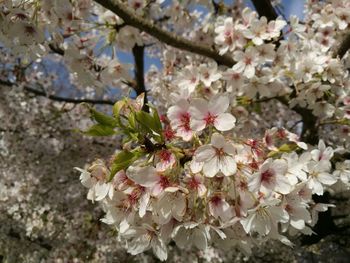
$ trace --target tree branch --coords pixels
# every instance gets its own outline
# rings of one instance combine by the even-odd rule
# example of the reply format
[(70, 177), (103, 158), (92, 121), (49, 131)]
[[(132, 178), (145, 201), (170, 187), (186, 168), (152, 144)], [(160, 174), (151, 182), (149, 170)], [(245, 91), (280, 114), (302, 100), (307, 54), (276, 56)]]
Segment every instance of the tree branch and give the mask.
[[(44, 92), (32, 87), (28, 86), (24, 86), (23, 89), (28, 92), (35, 94), (35, 95), (45, 97), (51, 100), (55, 101), (78, 104), (84, 102), (88, 103), (95, 104), (114, 105), (115, 102), (110, 100), (104, 100), (84, 99), (75, 99), (67, 97), (62, 97), (54, 95), (49, 95)], [(0, 85), (11, 87), (16, 85), (12, 83), (7, 81), (0, 80)]]
[(346, 37), (345, 37), (338, 50), (336, 54), (337, 55), (338, 55), (340, 59), (342, 59), (346, 53), (350, 48), (350, 33), (348, 33)]
[(169, 45), (170, 46), (204, 56), (210, 58), (214, 59), (218, 64), (225, 65), (231, 68), (235, 63), (231, 56), (227, 55), (219, 55), (218, 52), (210, 47), (190, 41), (175, 34), (164, 30), (151, 22), (144, 19), (136, 15), (133, 11), (118, 0), (93, 0), (100, 4), (107, 9), (113, 12), (124, 20), (124, 22), (140, 30), (145, 32), (154, 37), (160, 41)]
[(264, 16), (266, 17), (268, 21), (275, 20), (277, 19), (278, 15), (276, 11), (272, 5), (270, 0), (252, 0), (252, 2), (255, 8), (259, 15), (260, 16)]
[[(298, 106), (294, 106), (296, 107), (290, 108), (293, 110), (301, 116), (303, 125), (301, 135), (300, 137), (301, 141), (314, 145), (318, 143), (319, 138), (318, 133), (318, 128), (316, 124), (318, 118), (317, 117), (313, 115), (312, 110)], [(290, 106), (289, 105), (288, 99), (287, 99), (283, 97), (276, 97), (276, 99), (286, 106)]]
[(49, 43), (48, 46), (51, 50), (53, 52), (59, 55), (64, 56), (64, 52), (65, 52), (64, 50), (57, 46), (52, 43)]
[(134, 55), (135, 67), (135, 71), (134, 69), (135, 75), (136, 85), (134, 89), (136, 91), (137, 95), (144, 93), (144, 99), (143, 110), (147, 112), (149, 111), (149, 107), (147, 105), (148, 100), (147, 99), (147, 92), (145, 87), (144, 78), (144, 52), (145, 46), (140, 46), (136, 44), (132, 49), (133, 57)]
[[(298, 106), (291, 108), (302, 117), (302, 122), (303, 124), (301, 136), (300, 136), (302, 141), (309, 143), (313, 145), (318, 143), (319, 136), (318, 135), (318, 130), (316, 124), (318, 118), (312, 114), (312, 110)], [(268, 21), (275, 20), (277, 19), (278, 15), (276, 11), (272, 5), (270, 0), (252, 0), (257, 12), (258, 12), (259, 16), (265, 16)], [(289, 107), (289, 103), (287, 99), (283, 97), (276, 97), (280, 102)], [(293, 87), (294, 92), (295, 94), (295, 87)], [(292, 94), (292, 97), (295, 97), (295, 95)], [(278, 45), (280, 42), (275, 43)]]

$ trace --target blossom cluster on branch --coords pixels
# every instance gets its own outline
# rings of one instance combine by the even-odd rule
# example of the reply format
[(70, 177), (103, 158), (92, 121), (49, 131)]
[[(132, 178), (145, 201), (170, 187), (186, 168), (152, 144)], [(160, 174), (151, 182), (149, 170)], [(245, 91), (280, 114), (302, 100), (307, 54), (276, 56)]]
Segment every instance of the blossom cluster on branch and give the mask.
[[(101, 202), (106, 212), (103, 222), (114, 226), (130, 253), (137, 254), (151, 248), (160, 260), (167, 259), (167, 247), (172, 240), (181, 248), (193, 246), (205, 251), (209, 246), (224, 248), (237, 247), (249, 255), (253, 244), (274, 238), (288, 245), (293, 245), (287, 236), (299, 234), (312, 234), (320, 212), (327, 210), (330, 204), (314, 203), (312, 194), (323, 195), (327, 188), (339, 184), (348, 188), (350, 179), (349, 145), (350, 123), (349, 40), (350, 2), (346, 0), (306, 1), (306, 12), (304, 22), (293, 16), (288, 19), (274, 14), (273, 5), (268, 5), (269, 16), (255, 0), (256, 12), (244, 6), (240, 0), (231, 5), (222, 2), (195, 0), (182, 1), (112, 0), (1, 0), (0, 5), (0, 53), (5, 65), (0, 68), (2, 85), (25, 87), (26, 91), (34, 90), (27, 85), (37, 85), (36, 94), (47, 94), (49, 98), (58, 98), (49, 94), (51, 87), (64, 78), (47, 70), (44, 62), (49, 59), (55, 63), (62, 63), (69, 74), (69, 80), (79, 90), (98, 96), (115, 88), (127, 98), (117, 101), (113, 107), (113, 116), (106, 115), (87, 105), (95, 124), (81, 133), (93, 136), (106, 136), (119, 135), (122, 141), (118, 151), (107, 161), (99, 159), (81, 171), (81, 181), (88, 189), (88, 200)], [(144, 55), (161, 60), (162, 69), (152, 65), (144, 75)], [(126, 64), (119, 58), (120, 52), (131, 52), (136, 65)], [(140, 96), (130, 100), (134, 93)], [(66, 102), (84, 101), (72, 99)], [(289, 123), (290, 129), (282, 128)]]
[(162, 260), (167, 259), (167, 246), (172, 239), (180, 249), (193, 246), (201, 250), (206, 250), (210, 245), (228, 248), (237, 246), (249, 255), (254, 242), (269, 239), (276, 239), (288, 245), (293, 245), (285, 235), (312, 234), (312, 227), (316, 224), (319, 212), (327, 210), (330, 205), (314, 202), (311, 194), (322, 195), (327, 187), (333, 185), (340, 179), (340, 175), (348, 177), (350, 170), (346, 168), (332, 173), (331, 161), (335, 151), (321, 140), (316, 148), (308, 148), (307, 144), (300, 142), (297, 135), (282, 128), (268, 129), (262, 138), (243, 138), (234, 132), (236, 118), (228, 111), (229, 99), (223, 93), (208, 100), (197, 98), (188, 101), (182, 100), (168, 109), (167, 115), (160, 116), (154, 107), (150, 113), (142, 111), (142, 95), (135, 100), (125, 99), (115, 104), (113, 111), (114, 118), (91, 109), (91, 113), (97, 124), (91, 127), (86, 133), (115, 133), (115, 128), (123, 133), (123, 148), (113, 155), (108, 162), (98, 159), (85, 170), (77, 168), (82, 173), (80, 177), (82, 184), (89, 189), (87, 199), (102, 202), (106, 214), (102, 221), (115, 227), (121, 240), (126, 241), (126, 247), (131, 254), (137, 254), (152, 248), (157, 257)]

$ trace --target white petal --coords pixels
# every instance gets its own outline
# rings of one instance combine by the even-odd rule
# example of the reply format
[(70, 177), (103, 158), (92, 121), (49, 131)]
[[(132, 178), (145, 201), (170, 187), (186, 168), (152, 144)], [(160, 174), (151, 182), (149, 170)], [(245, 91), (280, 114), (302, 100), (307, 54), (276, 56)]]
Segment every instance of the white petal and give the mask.
[(214, 125), (217, 130), (222, 131), (227, 131), (232, 129), (235, 125), (236, 119), (232, 114), (228, 113), (221, 113), (223, 114), (219, 114), (215, 120)]
[(209, 113), (210, 111), (213, 115), (217, 115), (221, 113), (224, 113), (227, 109), (229, 105), (229, 98), (225, 96), (217, 96), (219, 97), (214, 97), (210, 100), (209, 105)]
[(97, 183), (94, 188), (95, 188), (96, 201), (99, 201), (105, 198), (107, 195), (109, 191), (109, 189), (111, 185), (108, 183)]
[(326, 185), (331, 185), (337, 182), (337, 179), (330, 174), (328, 173), (319, 173), (317, 177), (318, 180), (322, 183)]
[(150, 242), (150, 241), (147, 234), (146, 234), (139, 236), (140, 237), (134, 239), (130, 242), (128, 244), (128, 252), (133, 255), (136, 255), (143, 252), (149, 248)]
[(313, 180), (309, 182), (313, 182), (312, 186), (311, 189), (312, 187), (312, 192), (315, 194), (319, 195), (323, 195), (324, 190), (322, 185), (319, 181), (315, 180)]
[(146, 213), (147, 208), (149, 201), (150, 197), (150, 193), (148, 191), (146, 192), (141, 196), (140, 200), (139, 211), (139, 215), (141, 219)]
[(234, 146), (229, 142), (225, 142), (227, 143), (223, 146), (225, 147), (223, 148), (225, 153), (232, 155), (236, 154), (236, 150)]
[(226, 143), (224, 136), (218, 133), (214, 133), (211, 138), (211, 143), (214, 147), (219, 149), (224, 147)]
[(292, 188), (287, 177), (282, 175), (277, 175), (276, 178), (276, 183), (275, 190), (283, 194), (287, 194), (291, 192)]
[(261, 173), (256, 173), (252, 175), (248, 184), (248, 187), (250, 191), (254, 192), (259, 190), (261, 185)]
[(243, 61), (239, 61), (239, 62), (235, 64), (232, 68), (233, 72), (234, 71), (239, 73), (244, 71), (243, 70), (245, 69), (245, 63), (244, 65)]
[(134, 181), (136, 183), (142, 186), (147, 187), (151, 187), (155, 185), (158, 182), (159, 178), (157, 175), (155, 168), (151, 166), (141, 167), (137, 167), (131, 166), (127, 169), (126, 173), (127, 177)]
[(189, 232), (185, 229), (181, 227), (178, 231), (174, 239), (174, 240), (179, 248), (185, 248), (189, 241)]
[(197, 228), (194, 230), (193, 237), (192, 235), (193, 240), (192, 240), (197, 248), (200, 250), (205, 251), (207, 248), (207, 239), (205, 233), (201, 230)]
[(220, 169), (225, 176), (229, 176), (235, 174), (237, 170), (237, 166), (235, 161), (233, 157), (229, 156), (223, 156), (220, 160)]
[(220, 168), (218, 160), (219, 159), (215, 157), (213, 158), (204, 164), (203, 168), (203, 172), (205, 176), (209, 177), (213, 177), (218, 173)]
[(292, 221), (290, 222), (293, 227), (299, 230), (302, 230), (305, 226), (305, 221), (301, 219), (292, 219), (294, 220), (290, 220)]
[(252, 229), (254, 220), (256, 216), (256, 213), (254, 213), (250, 214), (247, 218), (242, 219), (240, 222), (244, 229), (248, 235), (251, 230)]
[(285, 175), (288, 169), (288, 165), (286, 161), (282, 159), (276, 159), (278, 160), (274, 160), (271, 166), (274, 172), (279, 175)]
[(198, 162), (194, 160), (192, 160), (190, 164), (190, 168), (193, 174), (194, 173), (198, 173), (202, 170), (204, 163), (202, 162)]
[(215, 157), (216, 152), (214, 148), (212, 146), (208, 145), (202, 145), (204, 146), (200, 146), (196, 151), (194, 155), (195, 157), (195, 161), (200, 162), (204, 162), (208, 161), (214, 157)]
[(84, 186), (88, 188), (91, 188), (93, 186), (93, 182), (91, 178), (91, 174), (87, 171), (77, 167), (74, 167), (74, 169), (78, 170), (80, 173), (81, 171), (80, 180), (83, 185)]
[(172, 214), (175, 219), (179, 221), (181, 221), (186, 211), (186, 200), (183, 194), (178, 194), (176, 199), (174, 200), (172, 210)]
[(206, 194), (207, 190), (207, 189), (204, 184), (199, 184), (198, 187), (198, 196), (201, 197), (202, 197)]
[(200, 120), (198, 119), (203, 119), (205, 115), (208, 111), (208, 103), (206, 100), (202, 99), (193, 99), (191, 103), (190, 112), (191, 112), (191, 116), (195, 119)]
[(244, 73), (247, 78), (252, 78), (254, 76), (255, 72), (255, 67), (251, 65), (247, 65), (245, 68)]
[(190, 128), (195, 131), (199, 131), (203, 130), (206, 126), (206, 124), (205, 120), (201, 119), (197, 120), (199, 119), (191, 119), (190, 124)]
[(165, 261), (167, 258), (167, 249), (165, 243), (161, 240), (155, 237), (154, 237), (151, 242), (151, 245), (153, 249), (154, 254), (162, 261)]

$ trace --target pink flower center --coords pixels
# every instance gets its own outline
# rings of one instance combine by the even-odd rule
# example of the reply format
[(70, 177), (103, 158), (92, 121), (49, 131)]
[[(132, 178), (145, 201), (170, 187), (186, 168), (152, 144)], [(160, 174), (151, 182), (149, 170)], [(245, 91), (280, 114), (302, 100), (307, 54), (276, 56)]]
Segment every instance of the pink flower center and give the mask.
[(273, 144), (272, 136), (268, 134), (265, 136), (266, 145), (267, 144), (269, 146)]
[(161, 160), (161, 161), (166, 162), (170, 162), (171, 156), (171, 152), (167, 150), (162, 150), (159, 152), (159, 156)]
[(136, 1), (133, 6), (135, 10), (141, 7), (141, 3)]
[(267, 171), (262, 172), (261, 177), (261, 181), (264, 182), (268, 183), (268, 184), (272, 182), (274, 178), (274, 174), (273, 171), (269, 170), (265, 170)]
[(169, 127), (171, 126), (167, 126), (164, 131), (163, 134), (166, 140), (172, 140), (175, 136), (175, 132)]
[(251, 65), (252, 63), (252, 58), (248, 57), (245, 57), (244, 62), (246, 65)]
[(140, 196), (140, 191), (137, 189), (135, 189), (132, 193), (128, 195), (128, 199), (130, 206), (136, 204)]
[(277, 136), (281, 139), (283, 139), (287, 137), (287, 134), (284, 129), (278, 129), (277, 134)]
[(224, 33), (225, 37), (230, 37), (231, 35), (231, 31), (225, 31)]
[(180, 117), (180, 121), (183, 123), (189, 123), (190, 121), (190, 114), (187, 112), (183, 112), (185, 113), (181, 113)]
[(214, 124), (215, 121), (217, 117), (217, 115), (213, 115), (209, 112), (208, 112), (204, 119), (206, 123), (206, 125), (210, 125)]
[(185, 112), (180, 115), (181, 127), (186, 131), (191, 131), (190, 124), (190, 114), (187, 112)]
[(224, 148), (215, 148), (216, 156), (220, 157), (225, 155), (225, 153), (223, 149)]
[(201, 183), (197, 180), (196, 179), (195, 177), (192, 177), (188, 183), (189, 188), (194, 189), (198, 189), (198, 188), (200, 184)]
[(214, 206), (219, 206), (222, 201), (221, 197), (216, 195), (217, 196), (213, 196), (210, 201)]
[(285, 209), (288, 213), (292, 213), (293, 211), (292, 205), (291, 207), (288, 203), (285, 208)]
[(163, 176), (161, 176), (159, 181), (158, 184), (162, 187), (160, 188), (164, 189), (170, 186), (170, 183), (167, 177)]
[(113, 67), (115, 68), (114, 69), (116, 73), (121, 73), (122, 69), (121, 65), (117, 65)]
[(236, 80), (236, 81), (240, 79), (240, 74), (238, 73), (233, 73), (231, 77), (232, 80)]

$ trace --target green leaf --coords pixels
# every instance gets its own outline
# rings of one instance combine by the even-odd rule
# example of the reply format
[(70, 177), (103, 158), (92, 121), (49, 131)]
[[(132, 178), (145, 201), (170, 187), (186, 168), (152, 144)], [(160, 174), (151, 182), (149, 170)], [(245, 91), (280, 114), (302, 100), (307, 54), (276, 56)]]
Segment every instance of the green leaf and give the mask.
[(293, 151), (297, 149), (297, 145), (294, 143), (290, 144), (284, 144), (281, 146), (280, 146), (278, 150), (280, 151), (278, 152), (283, 152), (288, 153)]
[(96, 124), (92, 126), (86, 131), (83, 131), (84, 134), (92, 136), (110, 136), (115, 134), (116, 133), (113, 128), (109, 126), (105, 126), (100, 124)]
[(133, 129), (133, 131), (136, 127), (136, 120), (135, 115), (134, 113), (130, 113), (128, 117), (128, 119), (129, 127)]
[(144, 127), (151, 130), (156, 133), (160, 135), (161, 135), (162, 131), (162, 129), (158, 115), (154, 116), (153, 116), (150, 114), (143, 111), (141, 111), (136, 113), (136, 118), (139, 123)]
[(90, 110), (92, 118), (95, 120), (100, 124), (108, 126), (115, 127), (117, 126), (117, 121), (112, 117), (103, 113), (99, 112), (94, 109), (92, 109)]
[(100, 124), (105, 126), (116, 127), (117, 127), (117, 120), (112, 117), (96, 110), (89, 105), (85, 103), (82, 103), (89, 109), (91, 116), (92, 120), (93, 119)]
[(155, 123), (156, 126), (158, 131), (159, 131), (158, 134), (162, 134), (162, 126), (159, 115), (158, 116), (158, 112), (155, 108), (151, 108), (153, 109), (153, 116)]
[(297, 149), (299, 147), (294, 143), (287, 143), (289, 144), (284, 144), (279, 147), (276, 151), (272, 151), (268, 153), (268, 157), (274, 157), (278, 155), (278, 154), (285, 153), (289, 153)]
[(125, 170), (128, 167), (142, 155), (142, 153), (141, 152), (137, 150), (132, 152), (130, 151), (124, 150), (117, 154), (117, 155), (115, 158), (111, 167), (111, 172), (109, 180), (112, 180), (116, 173), (121, 170)]
[(125, 100), (122, 100), (118, 101), (114, 104), (113, 109), (113, 114), (115, 118), (119, 118), (120, 112), (121, 109), (125, 106), (126, 102)]
[(262, 112), (261, 104), (259, 103), (257, 103), (253, 105), (253, 109), (256, 113), (261, 114)]

